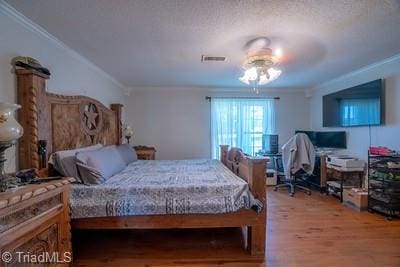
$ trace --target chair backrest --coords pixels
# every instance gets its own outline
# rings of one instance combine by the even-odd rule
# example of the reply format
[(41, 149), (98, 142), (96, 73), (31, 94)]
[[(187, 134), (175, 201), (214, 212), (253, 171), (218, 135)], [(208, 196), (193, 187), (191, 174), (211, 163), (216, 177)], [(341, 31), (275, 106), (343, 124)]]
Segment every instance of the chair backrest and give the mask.
[(281, 173), (285, 172), (284, 171), (284, 169), (282, 157), (275, 157), (275, 166), (277, 171)]
[(282, 155), (285, 172), (287, 176), (292, 175), (296, 173), (301, 170), (310, 174), (312, 173), (314, 168), (315, 162), (315, 150), (313, 145), (309, 138), (306, 134), (302, 133), (297, 133), (284, 144), (282, 148)]

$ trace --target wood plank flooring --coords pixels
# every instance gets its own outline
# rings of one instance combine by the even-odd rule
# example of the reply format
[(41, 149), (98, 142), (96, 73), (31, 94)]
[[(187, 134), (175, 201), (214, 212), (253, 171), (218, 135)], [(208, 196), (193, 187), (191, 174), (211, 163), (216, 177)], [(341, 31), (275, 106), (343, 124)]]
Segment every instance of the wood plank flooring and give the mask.
[(328, 267), (333, 266), (392, 267), (400, 267), (400, 218), (393, 221), (387, 221), (383, 216), (366, 212), (360, 213), (342, 205), (335, 198), (314, 192), (310, 197), (301, 192), (297, 192), (294, 198), (289, 197), (283, 188), (280, 192), (268, 191), (268, 200), (267, 251), (266, 260), (249, 256), (242, 248), (240, 229), (178, 230), (145, 230), (129, 231), (125, 230), (109, 231), (85, 231), (73, 232), (73, 244), (75, 261), (74, 266), (144, 266), (148, 267), (175, 266), (193, 266), (197, 267), (214, 266), (229, 266), (246, 267), (257, 266), (280, 267)]

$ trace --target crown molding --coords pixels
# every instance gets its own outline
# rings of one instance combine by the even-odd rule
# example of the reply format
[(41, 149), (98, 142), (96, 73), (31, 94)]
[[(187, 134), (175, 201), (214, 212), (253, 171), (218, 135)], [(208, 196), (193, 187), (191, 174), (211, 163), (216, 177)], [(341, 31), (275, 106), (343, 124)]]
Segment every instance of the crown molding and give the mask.
[(365, 72), (384, 66), (384, 65), (392, 63), (398, 61), (400, 62), (400, 54), (396, 54), (396, 55), (363, 67), (351, 72), (320, 84), (309, 89), (305, 91), (307, 95), (311, 95), (315, 92), (321, 89), (328, 87), (344, 80), (350, 79)]
[(125, 86), (109, 74), (89, 60), (68, 46), (34, 22), (18, 11), (13, 7), (7, 3), (3, 0), (0, 0), (0, 12), (6, 15), (25, 28), (43, 38), (48, 40), (53, 44), (62, 49), (68, 54), (75, 59), (85, 64), (94, 70), (98, 73), (105, 78), (109, 80), (117, 86), (122, 90), (125, 90)]
[[(170, 92), (179, 91), (190, 92), (219, 93), (230, 93), (237, 94), (246, 93), (244, 94), (254, 93), (250, 87), (219, 87), (185, 86), (135, 86), (126, 88), (127, 95), (136, 92)], [(292, 87), (285, 87), (279, 88), (260, 88), (260, 94), (271, 93), (278, 93), (293, 94), (306, 93), (306, 88)]]

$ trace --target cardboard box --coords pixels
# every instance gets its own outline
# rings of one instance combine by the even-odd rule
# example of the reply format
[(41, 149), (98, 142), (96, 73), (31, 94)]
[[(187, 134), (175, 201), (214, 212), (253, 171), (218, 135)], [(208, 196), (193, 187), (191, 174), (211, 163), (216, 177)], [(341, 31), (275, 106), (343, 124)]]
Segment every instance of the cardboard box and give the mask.
[(343, 189), (343, 204), (352, 208), (359, 211), (363, 211), (367, 210), (368, 206), (368, 191), (365, 190), (367, 189), (357, 188), (353, 188), (349, 189)]

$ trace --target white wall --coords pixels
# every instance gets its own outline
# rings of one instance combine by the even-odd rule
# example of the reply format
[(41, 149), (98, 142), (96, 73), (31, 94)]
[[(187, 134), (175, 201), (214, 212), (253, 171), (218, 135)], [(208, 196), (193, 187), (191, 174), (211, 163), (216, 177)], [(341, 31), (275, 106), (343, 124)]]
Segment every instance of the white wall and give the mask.
[[(210, 122), (210, 103), (205, 100), (205, 96), (256, 96), (252, 93), (248, 94), (239, 93), (241, 89), (231, 92), (221, 92), (211, 91), (206, 88), (187, 88), (183, 89), (171, 88), (144, 88), (133, 92), (126, 100), (126, 121), (131, 124), (135, 132), (133, 139), (134, 145), (144, 145), (155, 146), (157, 150), (157, 159), (174, 159), (207, 158), (211, 157)], [(280, 96), (280, 100), (276, 101), (277, 131), (282, 144), (291, 137), (296, 129), (306, 129), (309, 125), (309, 106), (308, 101), (303, 91), (295, 91), (289, 92), (284, 89), (281, 93), (278, 89), (270, 93), (261, 95), (270, 96)]]
[[(13, 57), (22, 55), (34, 57), (40, 61), (40, 63), (51, 70), (51, 76), (47, 87), (50, 92), (72, 95), (85, 95), (93, 97), (108, 105), (112, 103), (123, 103), (123, 89), (121, 85), (91, 63), (58, 41), (28, 20), (8, 7), (7, 5), (0, 1), (0, 101), (15, 103), (17, 101), (16, 96), (16, 82), (15, 75), (12, 70), (11, 61)], [(13, 171), (16, 165), (15, 160), (16, 156), (15, 149), (12, 148), (7, 151), (6, 171)]]
[(375, 126), (371, 127), (371, 142), (373, 146), (386, 146), (392, 149), (400, 150), (400, 140), (399, 136), (400, 132), (400, 55), (394, 57), (356, 71), (315, 88), (310, 102), (311, 128), (314, 130), (345, 130), (347, 133), (347, 141), (348, 149), (342, 152), (366, 159), (369, 145), (369, 131), (368, 127), (332, 128), (322, 128), (322, 96), (326, 94), (344, 89), (380, 78), (384, 78), (386, 86), (386, 122), (384, 126)]

